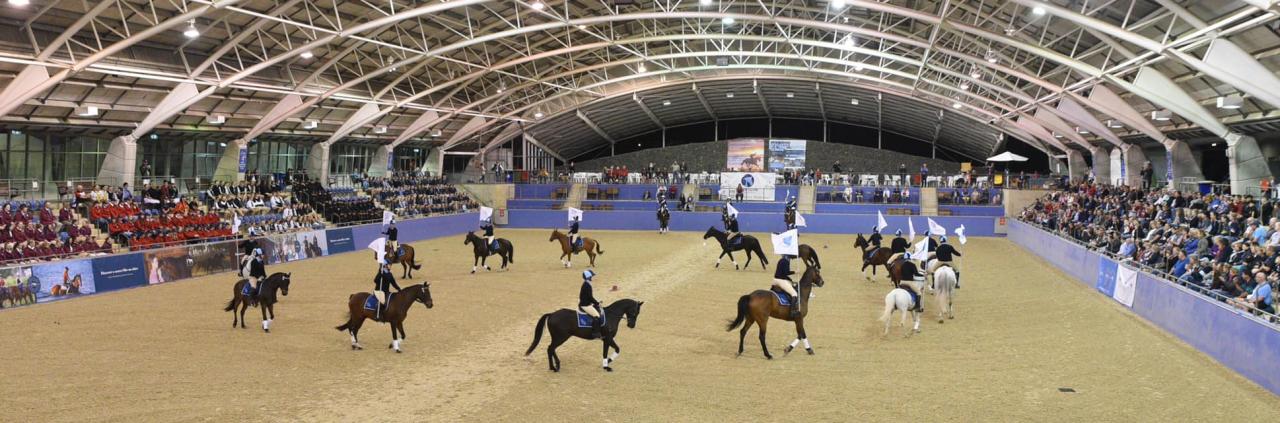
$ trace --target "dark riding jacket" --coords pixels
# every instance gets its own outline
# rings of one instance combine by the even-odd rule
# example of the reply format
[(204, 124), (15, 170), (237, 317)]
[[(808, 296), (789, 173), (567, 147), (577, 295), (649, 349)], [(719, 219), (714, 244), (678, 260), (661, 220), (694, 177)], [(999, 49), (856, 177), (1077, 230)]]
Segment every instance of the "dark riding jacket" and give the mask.
[(928, 238), (927, 245), (927, 252), (931, 253), (936, 251), (939, 245), (937, 241), (933, 238)]
[(776, 262), (774, 279), (782, 279), (795, 282), (789, 277), (796, 273), (790, 269), (790, 258), (784, 256)]
[(728, 232), (737, 233), (739, 232), (739, 226), (737, 218), (730, 218), (726, 226), (726, 229)]
[(936, 253), (936, 259), (940, 261), (946, 261), (948, 262), (953, 260), (953, 256), (962, 256), (952, 245), (948, 244), (942, 244), (937, 247)]
[(389, 227), (386, 231), (381, 234), (387, 235), (387, 241), (397, 241), (398, 233), (398, 229), (394, 227)]
[(483, 231), (483, 236), (488, 237), (490, 237), (494, 235), (494, 226), (491, 224), (486, 224), (481, 226), (481, 228)]
[(892, 240), (891, 245), (891, 249), (892, 253), (896, 254), (901, 253), (905, 253), (909, 246), (909, 242), (904, 238), (900, 237), (897, 237)]
[(578, 221), (574, 221), (570, 223), (568, 234), (577, 234), (579, 231), (579, 223)]
[(261, 257), (253, 257), (250, 266), (250, 273), (247, 277), (265, 278), (267, 275), (265, 271), (265, 267), (263, 261)]
[(910, 280), (914, 280), (914, 278), (918, 276), (922, 276), (919, 271), (914, 261), (910, 260), (904, 260), (901, 265), (899, 275), (903, 281)]
[(389, 271), (383, 271), (380, 269), (374, 280), (375, 290), (390, 294), (390, 288), (394, 287), (397, 292), (401, 290), (394, 278), (393, 274)]
[(593, 289), (590, 280), (584, 280), (580, 290), (578, 307), (594, 306), (599, 310), (600, 305), (593, 295)]
[(882, 239), (882, 235), (877, 232), (870, 235), (868, 240), (871, 246), (878, 248), (881, 247)]

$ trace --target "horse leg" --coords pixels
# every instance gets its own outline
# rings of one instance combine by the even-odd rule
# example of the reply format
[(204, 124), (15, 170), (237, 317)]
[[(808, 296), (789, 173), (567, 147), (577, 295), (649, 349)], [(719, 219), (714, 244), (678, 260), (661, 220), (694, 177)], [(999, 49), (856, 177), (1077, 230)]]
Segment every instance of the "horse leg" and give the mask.
[(548, 346), (547, 350), (550, 369), (554, 372), (560, 372), (560, 360), (555, 351), (558, 346), (564, 343), (568, 338), (567, 336), (556, 334), (553, 331), (551, 342)]
[(246, 328), (245, 323), (245, 314), (249, 306), (249, 302), (247, 299), (241, 301), (241, 307), (239, 311), (240, 328)]
[(754, 324), (755, 320), (752, 316), (748, 316), (749, 318), (745, 319), (743, 326), (740, 331), (740, 339), (738, 352), (737, 356), (741, 356), (744, 350), (744, 345), (745, 337), (750, 327)]
[(735, 270), (739, 270), (740, 268), (739, 264), (737, 263), (735, 258), (733, 255), (731, 250), (727, 250), (726, 253), (735, 267)]
[(233, 321), (232, 328), (237, 328), (238, 320), (235, 309), (239, 306), (240, 302), (240, 297), (237, 293), (233, 298), (231, 306), (231, 310), (233, 315)]
[(594, 261), (596, 257), (595, 253), (591, 251), (588, 251), (589, 262), (591, 267), (595, 267)]
[(612, 372), (613, 370), (610, 366), (610, 360), (608, 356), (610, 346), (609, 343), (609, 337), (604, 337), (602, 340), (603, 351), (602, 354), (602, 365), (603, 369), (607, 372)]
[(262, 324), (264, 332), (269, 333), (270, 320), (268, 316), (268, 311), (271, 306), (267, 304), (263, 303), (260, 308), (262, 315)]
[(363, 346), (358, 341), (358, 333), (365, 319), (364, 315), (357, 316), (353, 314), (351, 318), (352, 324), (350, 328), (350, 332), (352, 341), (352, 350), (363, 350)]
[(470, 273), (472, 274), (476, 273), (478, 264), (480, 262), (480, 258), (481, 258), (479, 254), (474, 255), (473, 263), (473, 267)]
[(615, 337), (609, 337), (607, 341), (609, 345), (614, 349), (613, 353), (609, 355), (608, 360), (610, 364), (616, 360), (620, 353), (620, 348), (616, 342)]
[(400, 345), (400, 341), (397, 330), (398, 322), (393, 321), (390, 322), (392, 337), (392, 341), (387, 348), (392, 349), (397, 353), (401, 353)]
[(773, 357), (768, 351), (766, 343), (766, 337), (768, 317), (766, 316), (764, 320), (756, 322), (760, 328), (759, 333), (759, 340), (764, 354), (767, 359), (771, 360)]
[(490, 267), (487, 264), (487, 257), (489, 256), (485, 256), (481, 258), (481, 264), (486, 270), (487, 271), (491, 271)]
[(719, 268), (722, 258), (729, 252), (726, 250), (722, 250), (722, 254), (718, 257), (715, 266), (715, 268)]
[(752, 261), (753, 253), (752, 255), (752, 250), (749, 249), (745, 250), (744, 249), (747, 259), (743, 266), (744, 269), (748, 269), (750, 268), (750, 264)]

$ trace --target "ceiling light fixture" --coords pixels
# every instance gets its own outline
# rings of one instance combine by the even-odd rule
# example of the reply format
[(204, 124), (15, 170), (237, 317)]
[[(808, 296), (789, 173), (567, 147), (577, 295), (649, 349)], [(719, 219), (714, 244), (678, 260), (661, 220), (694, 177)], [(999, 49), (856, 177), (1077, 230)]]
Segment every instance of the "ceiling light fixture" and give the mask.
[(533, 9), (538, 10), (542, 10), (544, 9), (546, 5), (541, 1), (536, 1), (530, 5)]
[(794, 93), (792, 92), (788, 92), (784, 95), (788, 98), (792, 98), (794, 97)]
[(432, 131), (430, 135), (432, 137), (438, 137), (442, 136), (442, 130), (438, 129), (436, 129)]
[(380, 125), (375, 127), (373, 132), (377, 134), (386, 134), (388, 131), (388, 127), (385, 125)]
[(723, 25), (733, 25), (735, 22), (735, 18), (726, 16), (721, 19), (722, 26)]
[(1114, 120), (1108, 120), (1107, 122), (1107, 126), (1111, 128), (1123, 128), (1123, 124)]
[(304, 125), (304, 129), (316, 129), (318, 126), (318, 121), (314, 120), (308, 120)]
[(1077, 127), (1077, 133), (1085, 135), (1090, 134), (1090, 132), (1086, 129), (1079, 127)]
[(75, 115), (83, 117), (90, 117), (99, 115), (99, 110), (97, 106), (83, 106), (75, 109)]
[(662, 103), (663, 106), (669, 106), (671, 105), (671, 101), (669, 100), (664, 100)]
[(1231, 94), (1233, 95), (1224, 96), (1217, 98), (1217, 107), (1220, 109), (1240, 109), (1243, 105), (1243, 97), (1237, 94)]
[(199, 37), (200, 33), (198, 29), (196, 28), (195, 24), (195, 20), (191, 20), (187, 29), (182, 34), (187, 38), (193, 39)]
[(1044, 15), (1047, 11), (1046, 10), (1043, 6), (1037, 5), (1032, 9), (1032, 13), (1035, 15), (1040, 16)]
[(1059, 139), (1064, 138), (1063, 135), (1060, 134), (1056, 132), (1054, 132), (1053, 135), (1054, 137)]
[(961, 82), (960, 86), (959, 86), (961, 90), (965, 90), (967, 91), (970, 87), (970, 83), (966, 81), (962, 82)]
[(855, 98), (852, 98), (850, 102), (851, 105), (859, 105), (859, 100)]
[(639, 63), (637, 66), (637, 73), (643, 73), (647, 72), (647, 69), (644, 63)]
[(855, 45), (855, 40), (852, 34), (850, 34), (845, 37), (842, 42), (844, 46), (849, 47), (854, 47)]
[(304, 59), (310, 59), (314, 57), (314, 54), (310, 51), (308, 50), (301, 53), (301, 57)]
[(8, 0), (8, 3), (13, 6), (25, 6), (29, 4), (29, 0)]
[(1167, 121), (1171, 120), (1172, 116), (1172, 112), (1165, 110), (1160, 110), (1151, 112), (1151, 118), (1156, 121)]
[(699, 4), (703, 6), (708, 6), (712, 4), (713, 4), (713, 0), (699, 0)]
[(214, 124), (223, 124), (226, 120), (226, 116), (221, 114), (212, 114), (214, 115), (209, 115), (207, 119), (209, 123)]
[(830, 7), (834, 9), (843, 9), (846, 5), (846, 1), (844, 0), (832, 0), (830, 3)]
[(960, 109), (963, 105), (960, 101), (956, 100), (952, 105), (952, 108), (956, 109)]
[(993, 64), (998, 62), (998, 58), (993, 50), (989, 50), (986, 55), (986, 61)]
[(861, 72), (864, 70), (864, 66), (863, 64), (859, 62), (860, 63), (856, 63), (854, 67), (855, 71), (860, 72)]
[(539, 119), (543, 117), (545, 115), (541, 112), (539, 111), (534, 114), (535, 119)]

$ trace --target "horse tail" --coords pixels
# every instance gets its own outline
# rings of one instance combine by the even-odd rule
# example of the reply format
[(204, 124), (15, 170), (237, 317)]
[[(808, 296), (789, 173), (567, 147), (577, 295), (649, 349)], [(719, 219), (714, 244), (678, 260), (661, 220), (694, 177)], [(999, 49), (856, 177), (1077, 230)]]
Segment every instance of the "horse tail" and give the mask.
[(508, 242), (508, 253), (507, 258), (509, 263), (514, 263), (514, 245), (515, 244)]
[(235, 307), (235, 304), (236, 296), (233, 295), (233, 297), (224, 308), (224, 311), (233, 311)]
[(418, 270), (421, 268), (421, 264), (418, 262), (414, 261), (412, 265), (411, 264), (412, 269), (417, 270)]
[(595, 245), (597, 254), (599, 255), (603, 255), (604, 253), (601, 248), (601, 244), (597, 241), (595, 241)]
[(887, 321), (891, 315), (892, 312), (896, 304), (896, 297), (893, 290), (885, 297), (885, 304), (884, 309), (882, 314), (878, 320), (881, 321)]
[(744, 295), (739, 298), (737, 309), (737, 315), (727, 326), (726, 331), (730, 331), (740, 326), (744, 321), (749, 309), (749, 304), (751, 299), (751, 295)]
[(351, 326), (351, 322), (350, 313), (348, 313), (348, 321), (345, 323), (339, 326), (335, 327), (336, 330), (341, 331), (347, 331), (349, 330)]
[(524, 355), (526, 356), (530, 355), (540, 342), (547, 320), (552, 316), (552, 313), (548, 313), (541, 316), (536, 326), (534, 337), (532, 343)]
[(753, 247), (754, 252), (759, 256), (761, 261), (766, 265), (770, 264), (769, 263), (767, 258), (758, 240)]

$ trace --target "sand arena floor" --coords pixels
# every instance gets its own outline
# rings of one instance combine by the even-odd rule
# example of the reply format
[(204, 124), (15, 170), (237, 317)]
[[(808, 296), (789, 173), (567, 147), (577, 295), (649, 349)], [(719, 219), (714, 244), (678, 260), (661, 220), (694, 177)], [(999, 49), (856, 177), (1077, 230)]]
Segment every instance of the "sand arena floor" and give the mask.
[(723, 331), (740, 295), (767, 286), (772, 272), (712, 268), (717, 250), (692, 233), (592, 232), (607, 253), (598, 259), (599, 283), (620, 289), (599, 294), (605, 302), (626, 296), (646, 301), (635, 330), (621, 330), (622, 353), (610, 374), (600, 370), (600, 344), (574, 339), (560, 349), (563, 372), (548, 372), (543, 347), (524, 357), (538, 316), (575, 302), (585, 257), (580, 255), (572, 270), (563, 269), (546, 230), (499, 230), (517, 245), (515, 270), (468, 275), (472, 256), (461, 235), (414, 244), (425, 265), (411, 283), (431, 280), (435, 309), (414, 306), (406, 323), (405, 354), (388, 352), (389, 327), (368, 322), (361, 334), (366, 351), (350, 351), (348, 335), (332, 329), (345, 320), (347, 295), (371, 288), (372, 256), (363, 252), (276, 266), (267, 270), (293, 272), (292, 292), (281, 301), (271, 334), (263, 334), (254, 308), (247, 329), (231, 329), (231, 314), (223, 311), (235, 275), (228, 274), (0, 312), (5, 360), (0, 422), (156, 421), (578, 421), (1246, 421), (1280, 414), (1280, 399), (1136, 317), (1003, 239), (973, 239), (963, 248), (965, 269), (954, 322), (925, 321), (919, 335), (904, 340), (900, 327), (884, 339), (877, 318), (889, 285), (883, 275), (870, 284), (857, 271), (851, 236), (803, 235), (803, 241), (819, 248), (827, 285), (817, 290), (806, 324), (817, 354), (781, 356), (783, 345), (794, 337), (794, 325), (775, 320), (770, 324), (770, 349), (779, 358), (766, 362), (751, 331), (745, 356), (735, 358), (737, 332)]

